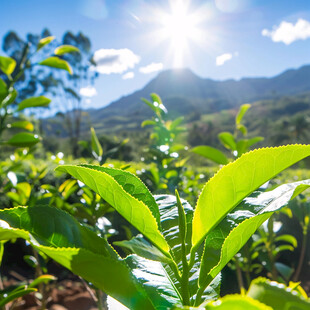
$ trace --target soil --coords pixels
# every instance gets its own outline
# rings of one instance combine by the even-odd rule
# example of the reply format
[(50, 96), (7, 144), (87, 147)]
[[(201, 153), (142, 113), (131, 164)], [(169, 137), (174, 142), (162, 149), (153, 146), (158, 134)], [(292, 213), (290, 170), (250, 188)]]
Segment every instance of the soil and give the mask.
[[(39, 310), (43, 309), (54, 310), (96, 310), (98, 309), (96, 301), (95, 291), (89, 288), (86, 283), (78, 280), (63, 280), (63, 281), (52, 283), (45, 287), (46, 305), (45, 307), (40, 300), (40, 294), (34, 293), (29, 294), (15, 301), (14, 304), (9, 304), (7, 308), (11, 310)], [(3, 282), (5, 288), (6, 287), (17, 284), (17, 282), (13, 280)], [(103, 308), (107, 310), (105, 302), (106, 296), (102, 296)], [(10, 307), (13, 305), (13, 308)]]

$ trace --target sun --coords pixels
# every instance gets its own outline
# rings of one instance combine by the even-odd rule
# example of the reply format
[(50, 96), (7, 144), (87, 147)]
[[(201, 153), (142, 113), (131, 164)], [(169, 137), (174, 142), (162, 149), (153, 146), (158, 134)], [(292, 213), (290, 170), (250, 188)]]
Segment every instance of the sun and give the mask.
[(158, 21), (160, 24), (160, 28), (159, 35), (162, 40), (170, 40), (170, 48), (173, 55), (173, 67), (181, 67), (184, 65), (183, 61), (184, 55), (188, 50), (190, 41), (194, 41), (198, 42), (201, 35), (201, 31), (199, 28), (199, 24), (201, 21), (201, 17), (197, 12), (191, 13), (189, 11), (189, 1), (183, 0), (170, 0), (170, 13), (162, 12), (158, 16)]

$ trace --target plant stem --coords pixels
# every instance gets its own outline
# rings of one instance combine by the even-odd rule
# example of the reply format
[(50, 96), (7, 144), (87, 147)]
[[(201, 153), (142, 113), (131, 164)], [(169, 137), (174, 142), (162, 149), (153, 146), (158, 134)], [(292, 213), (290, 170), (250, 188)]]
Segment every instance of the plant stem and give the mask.
[(293, 278), (293, 281), (296, 282), (298, 281), (303, 264), (306, 252), (307, 240), (308, 233), (307, 229), (308, 229), (307, 225), (304, 224), (303, 227), (303, 233), (302, 244), (301, 251), (299, 259), (298, 266), (296, 270), (295, 274)]
[(239, 289), (241, 294), (243, 294), (245, 290), (242, 274), (242, 273), (239, 263), (238, 259), (235, 255), (234, 262), (235, 260), (236, 271), (238, 283)]
[(102, 294), (102, 291), (98, 289), (96, 289), (97, 302), (98, 310), (103, 310)]

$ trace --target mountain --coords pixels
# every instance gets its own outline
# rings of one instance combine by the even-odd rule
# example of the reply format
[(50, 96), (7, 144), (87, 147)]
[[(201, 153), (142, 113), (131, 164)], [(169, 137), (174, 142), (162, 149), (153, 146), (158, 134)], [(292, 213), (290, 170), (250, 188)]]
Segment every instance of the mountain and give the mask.
[(89, 110), (90, 120), (97, 130), (112, 131), (123, 129), (133, 129), (139, 127), (142, 120), (148, 117), (152, 114), (148, 107), (141, 100), (142, 97), (149, 98), (150, 93), (154, 92), (160, 95), (169, 112), (175, 116), (182, 115), (190, 117), (236, 107), (246, 102), (251, 102), (264, 99), (275, 99), (283, 96), (300, 94), (310, 91), (310, 65), (306, 65), (300, 68), (288, 70), (276, 76), (269, 78), (244, 78), (240, 80), (235, 80), (231, 79), (222, 81), (218, 81), (206, 78), (202, 78), (194, 74), (191, 70), (187, 69), (168, 70), (160, 73), (143, 88), (130, 95), (125, 96), (103, 108), (94, 110)]

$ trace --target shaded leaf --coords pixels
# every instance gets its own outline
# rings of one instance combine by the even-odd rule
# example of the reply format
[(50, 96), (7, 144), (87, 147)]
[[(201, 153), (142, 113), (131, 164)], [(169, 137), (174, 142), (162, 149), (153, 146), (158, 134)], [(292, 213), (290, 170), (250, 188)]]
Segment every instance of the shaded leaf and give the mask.
[(129, 240), (119, 241), (113, 242), (114, 245), (127, 249), (132, 253), (136, 254), (144, 258), (151, 260), (169, 263), (171, 262), (171, 260), (155, 247), (141, 236), (137, 236)]
[(196, 154), (200, 155), (206, 158), (211, 160), (216, 163), (225, 165), (226, 164), (228, 163), (228, 160), (226, 156), (219, 150), (215, 148), (208, 146), (196, 146), (198, 147), (194, 147), (191, 151)]
[(234, 151), (232, 150), (236, 150), (236, 142), (234, 137), (231, 133), (227, 132), (223, 132), (219, 134), (218, 137), (221, 143), (228, 149)]
[(22, 132), (23, 133), (18, 133), (13, 136), (12, 138), (5, 142), (6, 144), (17, 147), (30, 147), (36, 144), (40, 141), (40, 138), (36, 135), (31, 134)]

